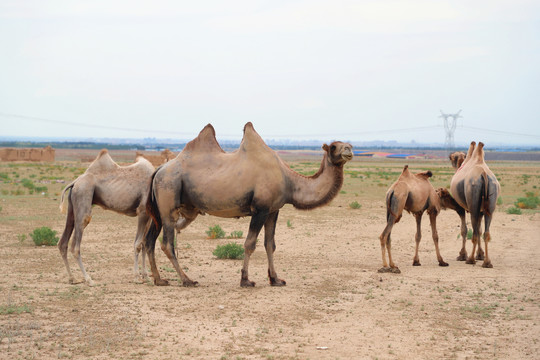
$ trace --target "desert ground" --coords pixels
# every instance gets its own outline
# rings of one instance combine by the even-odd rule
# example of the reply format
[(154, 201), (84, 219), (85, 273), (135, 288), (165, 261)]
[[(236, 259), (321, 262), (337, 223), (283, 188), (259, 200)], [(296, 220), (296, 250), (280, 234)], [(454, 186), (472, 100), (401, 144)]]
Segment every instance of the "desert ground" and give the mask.
[[(96, 286), (87, 286), (73, 257), (69, 254), (71, 269), (80, 282), (71, 286), (57, 246), (35, 246), (29, 235), (37, 227), (48, 226), (62, 235), (66, 217), (58, 210), (63, 187), (82, 173), (99, 151), (57, 151), (56, 163), (0, 163), (0, 359), (393, 359), (538, 359), (540, 352), (540, 210), (523, 210), (521, 215), (506, 213), (519, 196), (540, 190), (540, 161), (488, 161), (501, 184), (502, 193), (491, 227), (490, 255), (494, 268), (488, 269), (455, 261), (461, 246), (459, 219), (455, 212), (443, 211), (437, 219), (441, 253), (449, 267), (438, 267), (427, 215), (423, 217), (420, 259), (422, 266), (413, 267), (415, 220), (407, 212), (392, 232), (392, 252), (401, 274), (377, 273), (382, 264), (379, 238), (385, 224), (384, 194), (407, 163), (412, 172), (432, 170), (434, 187), (449, 187), (453, 171), (447, 159), (389, 160), (357, 157), (345, 166), (345, 181), (341, 193), (328, 206), (310, 211), (299, 211), (288, 205), (281, 210), (276, 231), (275, 264), (279, 277), (287, 281), (286, 287), (271, 287), (268, 282), (266, 254), (261, 240), (250, 262), (250, 280), (257, 282), (255, 288), (240, 288), (241, 260), (219, 260), (212, 253), (216, 246), (232, 242), (243, 244), (243, 239), (209, 239), (205, 231), (218, 224), (228, 234), (236, 230), (247, 234), (249, 218), (229, 219), (201, 215), (176, 239), (179, 262), (189, 276), (201, 284), (195, 288), (182, 287), (167, 257), (157, 246), (156, 257), (162, 276), (172, 284), (161, 288), (135, 278), (132, 272), (136, 219), (95, 207), (81, 244), (82, 259)], [(321, 155), (317, 153), (285, 153), (281, 155), (295, 171), (312, 175), (319, 167)], [(134, 152), (111, 152), (112, 157), (124, 166), (134, 159)], [(29, 179), (48, 190), (31, 192), (20, 184), (22, 179)]]

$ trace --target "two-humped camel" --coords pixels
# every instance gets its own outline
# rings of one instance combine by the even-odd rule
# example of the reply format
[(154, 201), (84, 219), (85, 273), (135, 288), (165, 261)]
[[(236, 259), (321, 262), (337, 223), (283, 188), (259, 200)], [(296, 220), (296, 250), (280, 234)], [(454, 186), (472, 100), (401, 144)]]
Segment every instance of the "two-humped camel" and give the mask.
[(474, 256), (477, 245), (480, 246), (481, 225), (482, 217), (484, 217), (485, 227), (484, 233), (485, 249), (483, 267), (491, 268), (492, 264), (489, 258), (488, 251), (488, 243), (491, 237), (489, 230), (492, 216), (496, 206), (497, 198), (500, 192), (500, 186), (496, 177), (484, 161), (484, 145), (481, 141), (478, 145), (473, 141), (470, 146), (464, 162), (456, 172), (452, 178), (450, 191), (457, 203), (470, 213), (473, 230), (472, 240), (473, 244), (473, 249), (471, 254), (466, 261), (467, 264), (475, 264), (475, 260)]
[[(418, 253), (421, 236), (421, 221), (423, 213), (427, 210), (430, 220), (432, 234), (439, 266), (448, 266), (440, 254), (438, 243), (438, 235), (436, 227), (436, 218), (440, 210), (439, 198), (428, 179), (432, 176), (431, 170), (415, 174), (410, 172), (406, 164), (398, 179), (389, 189), (386, 194), (387, 224), (380, 237), (383, 266), (378, 272), (389, 272), (400, 273), (399, 268), (394, 264), (391, 254), (391, 232), (394, 224), (398, 223), (402, 216), (403, 209), (415, 215), (417, 229), (415, 237), (416, 245), (415, 255), (413, 261), (413, 266), (417, 266), (421, 265), (419, 259)], [(389, 267), (386, 259), (386, 248), (388, 251)]]
[[(89, 224), (91, 219), (92, 205), (98, 205), (107, 210), (111, 210), (131, 217), (138, 216), (138, 225), (134, 245), (134, 276), (138, 277), (138, 255), (143, 237), (149, 225), (149, 218), (146, 212), (145, 205), (149, 180), (154, 170), (152, 164), (141, 156), (137, 157), (136, 162), (131, 165), (123, 167), (115, 163), (106, 149), (103, 149), (82, 175), (65, 187), (62, 193), (60, 207), (63, 211), (64, 194), (71, 189), (68, 195), (68, 207), (65, 228), (58, 246), (67, 270), (70, 284), (75, 282), (68, 263), (67, 254), (68, 244), (73, 231), (75, 231), (74, 237), (71, 243), (71, 251), (78, 263), (85, 280), (89, 285), (93, 285), (93, 281), (85, 270), (80, 253), (80, 246), (84, 229)], [(144, 252), (142, 258), (142, 277), (147, 279)]]
[(239, 148), (231, 153), (223, 152), (215, 137), (215, 130), (209, 123), (195, 139), (188, 143), (177, 157), (159, 168), (152, 177), (147, 204), (147, 212), (154, 220), (147, 236), (146, 245), (155, 285), (169, 285), (166, 280), (161, 279), (155, 263), (154, 251), (156, 239), (163, 226), (163, 241), (161, 247), (174, 266), (184, 286), (194, 286), (198, 283), (190, 279), (179, 266), (174, 249), (174, 225), (180, 214), (188, 225), (201, 213), (227, 218), (251, 216), (249, 231), (244, 244), (245, 253), (240, 282), (241, 287), (251, 287), (256, 284), (248, 279), (248, 268), (250, 257), (255, 249), (258, 235), (264, 225), (264, 243), (268, 260), (268, 275), (271, 286), (282, 286), (287, 283), (278, 277), (274, 267), (273, 253), (276, 247), (274, 237), (279, 210), (286, 204), (291, 204), (298, 209), (309, 210), (328, 204), (338, 193), (343, 183), (343, 165), (353, 157), (352, 147), (349, 143), (337, 142), (322, 146), (325, 151), (319, 172), (309, 177), (303, 176), (290, 169), (276, 153), (266, 145), (251, 123), (244, 125), (244, 135)]
[[(458, 204), (447, 189), (443, 188), (439, 188), (435, 190), (440, 199), (441, 210), (445, 210), (450, 209), (456, 211), (456, 212), (460, 218), (461, 223), (461, 227), (462, 247), (456, 260), (459, 261), (467, 261), (466, 243), (468, 231), (466, 221), (466, 212), (464, 208)], [(454, 152), (448, 156), (455, 172), (459, 169), (463, 163), (466, 157), (466, 154), (462, 152)], [(484, 252), (481, 247), (481, 243), (479, 241), (476, 260), (484, 260)]]

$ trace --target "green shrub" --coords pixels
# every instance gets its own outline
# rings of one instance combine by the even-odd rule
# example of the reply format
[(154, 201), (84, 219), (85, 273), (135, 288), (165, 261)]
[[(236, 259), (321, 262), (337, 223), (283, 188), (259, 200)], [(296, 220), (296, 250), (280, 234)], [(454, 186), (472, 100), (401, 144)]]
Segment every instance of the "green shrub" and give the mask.
[(536, 194), (532, 192), (526, 192), (526, 197), (518, 198), (514, 204), (517, 207), (521, 209), (534, 209), (540, 204), (540, 200)]
[(208, 236), (208, 238), (213, 239), (224, 238), (226, 234), (225, 235), (225, 231), (219, 226), (221, 225), (216, 225), (212, 227), (209, 227), (209, 230), (205, 231)]
[(213, 250), (213, 255), (220, 259), (243, 259), (244, 255), (244, 249), (241, 245), (234, 243), (229, 243), (224, 245), (218, 245), (214, 251)]
[(36, 228), (30, 235), (34, 242), (38, 246), (45, 245), (50, 246), (54, 246), (58, 244), (59, 238), (56, 236), (57, 232), (53, 230), (48, 227), (43, 227), (39, 228)]
[(356, 201), (353, 201), (353, 202), (349, 204), (349, 207), (353, 209), (359, 209), (363, 206), (361, 204)]
[(503, 204), (503, 202), (502, 197), (498, 197), (497, 200), (496, 204), (499, 206)]
[(228, 237), (228, 238), (232, 238), (234, 239), (239, 238), (243, 238), (243, 231), (233, 231)]
[(516, 214), (521, 215), (522, 213), (521, 209), (520, 208), (512, 207), (511, 207), (506, 210), (506, 212), (509, 214)]
[(21, 180), (21, 184), (24, 185), (22, 186), (30, 190), (33, 190), (35, 186), (34, 185), (33, 181), (25, 178)]

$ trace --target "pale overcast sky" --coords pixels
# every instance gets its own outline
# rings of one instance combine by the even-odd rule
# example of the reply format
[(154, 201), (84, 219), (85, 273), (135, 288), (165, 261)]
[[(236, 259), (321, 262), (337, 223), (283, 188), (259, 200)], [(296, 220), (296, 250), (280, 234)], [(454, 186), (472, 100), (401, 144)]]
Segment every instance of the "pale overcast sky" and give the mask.
[(374, 0), (370, 1), (253, 1), (53, 1), (0, 0), (0, 136), (125, 137), (192, 138), (208, 123), (213, 123), (219, 138), (241, 138), (244, 123), (251, 121), (264, 138), (364, 140), (389, 140), (444, 143), (445, 135), (440, 110), (452, 114), (462, 109), (455, 134), (456, 143), (467, 143), (473, 140), (490, 143), (540, 144), (540, 1), (513, 0), (401, 1)]

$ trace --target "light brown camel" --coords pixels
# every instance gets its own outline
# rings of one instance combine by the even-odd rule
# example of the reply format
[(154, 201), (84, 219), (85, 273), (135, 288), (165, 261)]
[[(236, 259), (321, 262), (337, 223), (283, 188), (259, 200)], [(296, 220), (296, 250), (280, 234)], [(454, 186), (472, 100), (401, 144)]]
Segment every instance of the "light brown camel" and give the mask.
[(483, 267), (491, 268), (492, 264), (488, 255), (488, 243), (491, 237), (489, 229), (493, 213), (495, 209), (498, 196), (500, 192), (500, 185), (495, 176), (484, 161), (484, 145), (481, 141), (478, 145), (473, 141), (470, 145), (467, 155), (464, 162), (454, 175), (451, 181), (451, 186), (450, 191), (457, 203), (470, 213), (473, 230), (472, 240), (473, 244), (473, 249), (471, 255), (467, 258), (466, 263), (471, 264), (475, 263), (474, 255), (476, 250), (476, 246), (480, 244), (481, 226), (482, 217), (485, 217), (485, 228), (484, 232), (485, 250)]
[[(70, 283), (74, 283), (74, 278), (70, 270), (67, 255), (68, 244), (74, 229), (75, 231), (74, 237), (71, 243), (71, 251), (78, 263), (85, 280), (89, 285), (93, 285), (93, 281), (85, 270), (80, 253), (80, 246), (84, 229), (89, 224), (91, 219), (92, 205), (98, 205), (105, 209), (114, 211), (131, 217), (138, 216), (138, 225), (134, 245), (134, 276), (138, 277), (138, 254), (141, 249), (143, 237), (149, 226), (149, 218), (146, 212), (145, 205), (149, 180), (155, 169), (149, 161), (139, 156), (133, 165), (122, 167), (115, 163), (106, 149), (103, 149), (83, 174), (64, 188), (61, 197), (61, 210), (63, 210), (64, 195), (69, 189), (67, 217), (65, 228), (58, 246), (67, 270)], [(147, 279), (144, 252), (142, 258), (142, 277)]]
[[(435, 245), (436, 255), (440, 266), (448, 266), (440, 254), (438, 243), (438, 235), (436, 227), (436, 218), (440, 210), (439, 198), (428, 179), (433, 175), (430, 171), (413, 174), (408, 170), (408, 165), (406, 165), (398, 179), (389, 189), (386, 194), (387, 224), (380, 236), (383, 266), (378, 272), (389, 272), (400, 273), (399, 268), (394, 264), (391, 254), (391, 232), (394, 224), (398, 223), (402, 216), (403, 209), (415, 215), (417, 229), (415, 237), (416, 245), (415, 255), (413, 261), (413, 266), (421, 266), (418, 253), (421, 236), (421, 221), (423, 213), (427, 210), (430, 220), (433, 240)], [(388, 265), (385, 254), (386, 248), (388, 251), (389, 267)]]
[(454, 152), (448, 156), (453, 167), (455, 171), (461, 166), (464, 161), (466, 157), (466, 154), (462, 152)]
[(191, 280), (180, 268), (174, 250), (174, 234), (173, 225), (179, 216), (183, 216), (188, 225), (201, 213), (227, 218), (251, 216), (249, 231), (244, 244), (245, 253), (241, 275), (241, 287), (251, 287), (256, 284), (248, 279), (249, 260), (256, 247), (257, 237), (264, 224), (264, 240), (268, 261), (268, 277), (272, 286), (282, 286), (287, 283), (278, 277), (274, 267), (273, 254), (276, 248), (274, 237), (279, 210), (286, 204), (291, 204), (298, 209), (309, 210), (328, 204), (338, 193), (343, 183), (343, 165), (353, 157), (352, 147), (349, 143), (337, 142), (322, 147), (325, 151), (319, 172), (308, 178), (291, 170), (275, 152), (267, 146), (250, 123), (244, 126), (244, 135), (239, 149), (231, 153), (224, 152), (216, 141), (214, 129), (209, 123), (195, 139), (188, 143), (176, 158), (160, 167), (152, 176), (147, 203), (147, 213), (155, 220), (148, 233), (146, 246), (155, 284), (168, 285), (166, 280), (161, 279), (155, 263), (154, 251), (156, 239), (163, 226), (163, 241), (161, 247), (174, 266), (184, 286), (194, 286), (198, 283)]
[[(461, 224), (462, 247), (456, 260), (459, 261), (467, 261), (466, 243), (468, 230), (467, 227), (465, 215), (466, 213), (465, 209), (458, 204), (447, 189), (443, 188), (436, 189), (436, 192), (440, 199), (442, 210), (450, 209), (456, 211), (456, 212), (460, 218)], [(466, 154), (462, 152), (455, 152), (449, 155), (450, 162), (455, 172), (459, 169), (463, 163), (466, 157)], [(482, 249), (481, 244), (479, 241), (476, 260), (484, 260), (484, 252)]]

